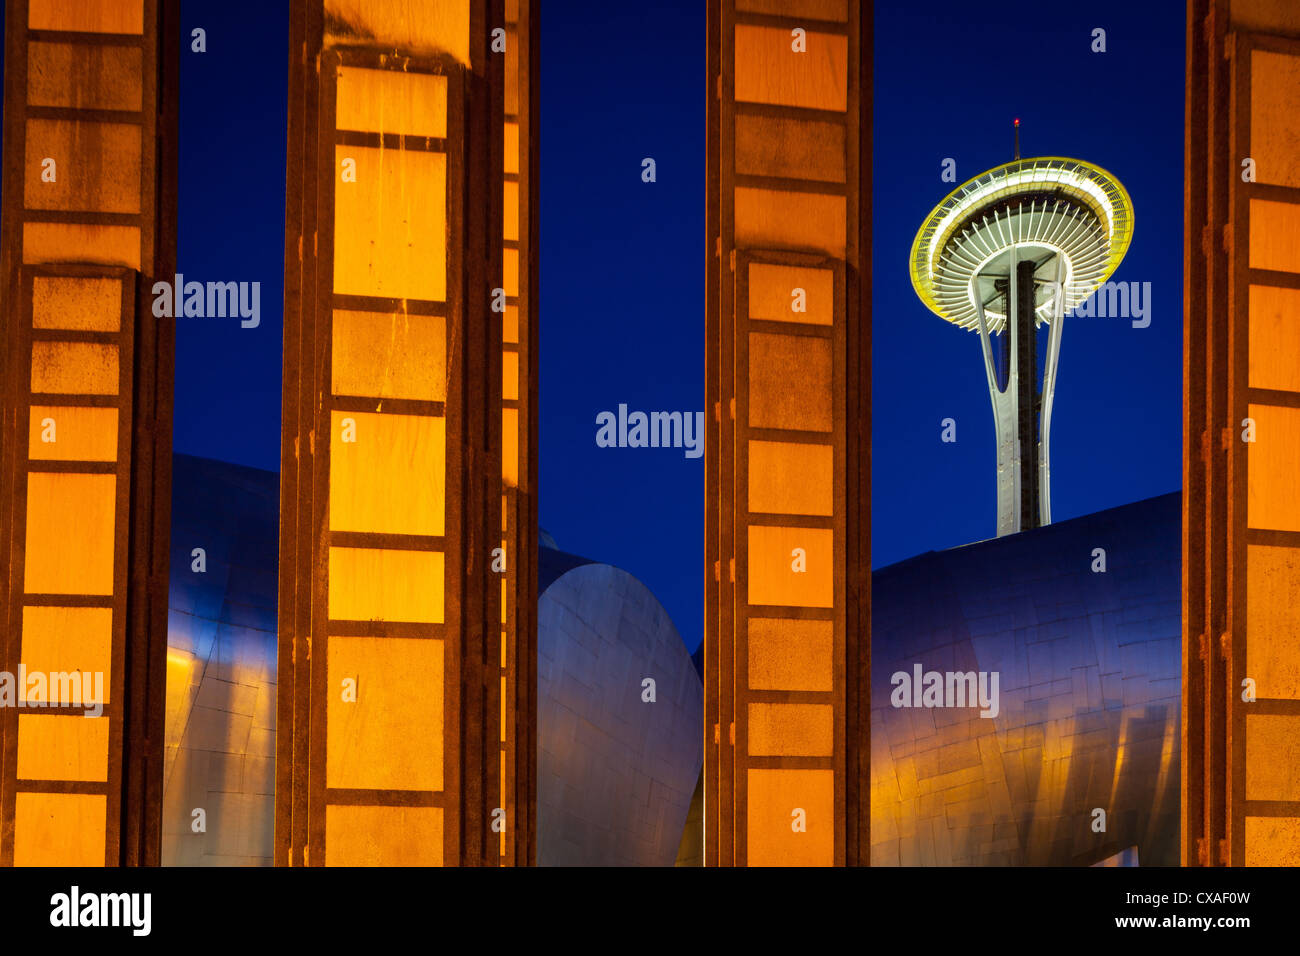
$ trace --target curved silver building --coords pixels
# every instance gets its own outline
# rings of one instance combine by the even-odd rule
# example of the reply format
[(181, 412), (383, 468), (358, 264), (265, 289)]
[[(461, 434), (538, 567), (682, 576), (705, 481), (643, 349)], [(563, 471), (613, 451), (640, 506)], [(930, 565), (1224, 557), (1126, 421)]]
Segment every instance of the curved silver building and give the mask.
[(539, 554), (538, 648), (538, 865), (671, 866), (676, 861), (702, 762), (702, 684), (690, 656), (666, 611), (640, 581), (617, 567), (587, 561), (543, 547)]
[[(1114, 861), (1177, 865), (1180, 673), (1179, 495), (1172, 494), (1016, 535), (915, 558), (873, 574), (872, 861), (874, 865), (1081, 865)], [(542, 865), (668, 865), (698, 861), (699, 821), (687, 820), (702, 759), (702, 688), (697, 671), (668, 615), (644, 585), (620, 569), (543, 547), (539, 554), (538, 845)], [(272, 861), (275, 710), (277, 475), (179, 454), (174, 463), (164, 834), (165, 865), (269, 865)], [(942, 675), (938, 693), (926, 694), (929, 674)], [(973, 697), (949, 699), (950, 680)]]
[(277, 574), (279, 477), (277, 473), (179, 454), (173, 456), (173, 476), (162, 861), (164, 865), (272, 865), (273, 847), (277, 640)]
[[(538, 766), (538, 860), (541, 865), (673, 865), (702, 761), (702, 685), (691, 659), (668, 615), (647, 587), (620, 569), (559, 552), (544, 531), (539, 557)], [(174, 455), (163, 835), (163, 865), (272, 865), (276, 704), (278, 474), (209, 459)]]
[(1178, 865), (1181, 703), (1180, 494), (1174, 493), (1018, 534), (919, 557), (873, 572), (871, 820), (872, 865), (1090, 865), (1114, 858), (1147, 865)]

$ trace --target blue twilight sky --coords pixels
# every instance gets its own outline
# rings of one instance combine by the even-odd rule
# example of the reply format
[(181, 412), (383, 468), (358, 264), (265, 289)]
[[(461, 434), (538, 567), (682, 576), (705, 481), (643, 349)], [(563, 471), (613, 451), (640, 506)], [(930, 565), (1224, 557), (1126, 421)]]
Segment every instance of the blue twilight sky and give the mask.
[[(997, 524), (994, 428), (977, 334), (952, 327), (927, 310), (912, 290), (906, 260), (919, 223), (954, 186), (939, 180), (942, 159), (956, 159), (958, 184), (1012, 157), (1012, 121), (1020, 117), (1022, 156), (1053, 155), (1083, 159), (1111, 171), (1127, 188), (1135, 208), (1134, 240), (1113, 281), (1151, 283), (1151, 325), (1140, 330), (1117, 318), (1073, 318), (1065, 321), (1051, 430), (1053, 519), (1062, 520), (1181, 488), (1181, 406), (1184, 5), (1178, 0), (1089, 0), (1088, 4), (1006, 0), (993, 4), (944, 2), (876, 4), (873, 355), (873, 565), (879, 568), (930, 549), (944, 549), (993, 536)], [(940, 443), (940, 421), (949, 416), (957, 421), (957, 443)], [(1106, 53), (1091, 53), (1092, 30), (1105, 29)]]
[[(1183, 6), (1180, 0), (1091, 0), (1087, 3), (877, 2), (875, 68), (873, 553), (875, 566), (992, 535), (995, 503), (993, 429), (976, 336), (946, 325), (923, 308), (910, 287), (905, 261), (916, 227), (953, 185), (940, 182), (940, 161), (953, 157), (960, 182), (1010, 158), (1010, 120), (1021, 117), (1023, 154), (1076, 156), (1110, 169), (1127, 187), (1137, 208), (1135, 241), (1115, 279), (1152, 282), (1153, 322), (1141, 331), (1118, 319), (1080, 319), (1066, 323), (1053, 429), (1053, 502), (1056, 518), (1067, 518), (1176, 489), (1180, 483)], [(702, 616), (703, 466), (678, 450), (597, 448), (595, 418), (604, 409), (700, 411), (703, 407), (705, 96), (705, 4), (700, 0), (645, 4), (552, 0), (543, 7), (541, 98), (541, 523), (565, 550), (619, 565), (645, 582), (667, 608), (689, 648), (700, 642)], [(244, 330), (233, 320), (178, 319), (175, 450), (279, 470), (287, 4), (270, 0), (184, 0), (182, 14), (179, 266), (192, 279), (261, 281), (261, 327)], [(939, 442), (940, 420), (957, 419), (958, 443)], [(207, 30), (207, 53), (189, 52), (192, 28)], [(1107, 30), (1107, 53), (1089, 52), (1094, 27)], [(656, 159), (657, 183), (641, 182), (641, 161)]]

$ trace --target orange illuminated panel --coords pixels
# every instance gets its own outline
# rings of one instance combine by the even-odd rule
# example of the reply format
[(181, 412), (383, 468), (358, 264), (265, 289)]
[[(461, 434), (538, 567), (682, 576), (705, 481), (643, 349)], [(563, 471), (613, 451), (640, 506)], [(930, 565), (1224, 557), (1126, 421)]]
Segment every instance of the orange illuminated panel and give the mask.
[[(142, 50), (136, 46), (100, 45), (30, 41), (27, 48), (27, 105), (102, 110), (140, 111), (143, 99), (142, 76)], [(91, 82), (80, 82), (80, 78), (88, 78)]]
[(1249, 544), (1246, 549), (1247, 567), (1246, 640), (1246, 674), (1256, 681), (1256, 697), (1266, 699), (1300, 699), (1300, 656), (1297, 651), (1295, 596), (1300, 595), (1300, 549)]
[(106, 821), (107, 798), (103, 795), (60, 793), (38, 793), (20, 792), (16, 794), (14, 837), (14, 866), (70, 866), (101, 867), (105, 865)]
[(834, 687), (833, 659), (834, 643), (834, 626), (832, 621), (750, 617), (748, 621), (748, 686), (753, 690), (832, 691)]
[(1256, 199), (1250, 199), (1249, 204), (1249, 268), (1300, 273), (1300, 204)]
[(823, 338), (751, 332), (749, 336), (749, 426), (756, 428), (791, 429), (826, 432), (832, 428), (832, 362), (830, 342)]
[(847, 230), (846, 202), (843, 196), (827, 195), (816, 193), (798, 193), (751, 187), (742, 187), (735, 190), (734, 228), (736, 245), (770, 249), (817, 250), (835, 258), (844, 258)]
[(1300, 289), (1250, 285), (1248, 302), (1249, 346), (1249, 387), (1300, 392)]
[(391, 314), (340, 310), (333, 312), (331, 372), (333, 393), (337, 395), (436, 401), (445, 401), (447, 385), (446, 323), (445, 317), (401, 313)]
[(1249, 417), (1255, 422), (1255, 441), (1248, 444), (1248, 463), (1247, 524), (1249, 528), (1300, 532), (1300, 408), (1250, 404)]
[[(78, 703), (94, 705), (96, 701), (95, 689), (100, 690), (102, 697), (98, 702), (108, 704), (111, 695), (110, 678), (111, 672), (112, 608), (81, 607), (28, 606), (23, 608), (21, 644), (21, 661), (29, 674), (59, 675), (53, 683), (47, 679), (45, 699), (51, 703), (67, 704)], [(27, 701), (27, 687), (22, 687), (20, 692)]]
[(77, 0), (73, 3), (66, 0), (28, 0), (28, 25), (30, 29), (90, 33), (143, 34), (143, 0)]
[(508, 487), (518, 487), (519, 481), (519, 410), (511, 408), (502, 409), (502, 464), (503, 480)]
[(748, 754), (755, 756), (831, 756), (833, 752), (833, 708), (827, 704), (749, 703), (748, 708)]
[(1265, 801), (1300, 801), (1300, 717), (1291, 715), (1251, 714), (1248, 709), (1246, 719), (1246, 758), (1245, 765), (1246, 799)]
[(828, 529), (779, 527), (752, 525), (748, 527), (748, 604), (755, 606), (763, 605), (828, 608), (833, 606), (834, 582), (833, 578), (834, 552), (833, 532)]
[(738, 174), (844, 184), (847, 174), (845, 163), (845, 127), (841, 123), (767, 115), (741, 114), (736, 116), (735, 134), (736, 170)]
[(442, 139), (447, 136), (447, 79), (444, 75), (383, 69), (367, 69), (343, 65), (338, 68), (336, 94), (336, 128), (340, 130), (394, 133)]
[(17, 778), (26, 780), (106, 781), (108, 772), (109, 718), (105, 716), (60, 715), (23, 713), (18, 716)]
[(517, 30), (514, 26), (507, 26), (506, 31), (505, 56), (505, 75), (507, 80), (504, 86), (504, 114), (511, 116), (517, 116), (519, 112), (520, 95), (518, 78), (519, 74), (519, 38)]
[(399, 866), (443, 866), (444, 828), (444, 810), (440, 807), (402, 806), (352, 806), (331, 804), (325, 807), (325, 865), (330, 866), (358, 867)]
[(519, 293), (519, 258), (517, 249), (503, 249), (503, 289), (507, 297), (517, 297)]
[(515, 122), (506, 122), (504, 126), (504, 173), (509, 174), (519, 174), (520, 147), (519, 138), (519, 124)]
[(846, 22), (848, 17), (848, 0), (736, 0), (735, 7), (737, 11), (788, 17), (804, 17), (812, 19), (837, 22)]
[(519, 353), (515, 351), (503, 351), (502, 355), (503, 369), (503, 399), (507, 401), (515, 401), (519, 399)]
[[(471, 21), (469, 0), (422, 0), (417, 4), (404, 0), (389, 0), (379, 3), (374, 0), (324, 0), (328, 41), (354, 42), (357, 36), (365, 37), (388, 48), (409, 51), (442, 50), (464, 65), (470, 65), (470, 31)], [(332, 34), (332, 29), (342, 28), (341, 34)]]
[[(136, 214), (140, 212), (141, 166), (141, 129), (140, 125), (74, 120), (29, 119), (26, 125), (25, 206), (30, 209)], [(46, 170), (54, 171), (53, 181), (47, 181)], [(54, 160), (52, 168), (46, 160)]]
[(386, 549), (331, 547), (329, 551), (329, 576), (328, 613), (331, 620), (443, 623), (444, 557), (443, 553)]
[(33, 460), (91, 461), (116, 461), (118, 450), (118, 425), (119, 409), (111, 407), (79, 407), (34, 405), (29, 408), (29, 458)]
[(834, 774), (829, 770), (763, 769), (750, 768), (747, 772), (747, 862), (749, 866), (831, 866), (834, 861)]
[(326, 785), (337, 789), (443, 790), (443, 753), (444, 641), (387, 637), (332, 637), (328, 640)]
[(750, 512), (830, 516), (833, 512), (833, 446), (751, 440), (748, 444), (748, 503)]
[(749, 318), (831, 326), (834, 306), (834, 274), (831, 270), (801, 267), (762, 262), (751, 262), (749, 268)]
[(116, 489), (116, 476), (111, 474), (35, 473), (27, 475), (26, 544), (24, 568), (24, 588), (27, 593), (109, 595), (113, 593), (115, 539), (114, 532)]
[(330, 530), (441, 536), (444, 530), (445, 506), (445, 418), (425, 416), (332, 411), (331, 416), (330, 480)]
[(115, 395), (119, 392), (118, 346), (83, 342), (34, 341), (32, 345), (31, 391), (35, 393)]
[(85, 331), (115, 332), (120, 329), (122, 305), (122, 281), (114, 278), (37, 275), (33, 277), (32, 325), (37, 329), (59, 329)]
[(27, 221), (23, 223), (23, 264), (96, 262), (104, 265), (119, 266), (139, 270), (141, 261), (141, 237), (139, 228), (134, 226), (100, 225), (95, 224)]
[(797, 41), (789, 29), (762, 26), (740, 25), (735, 28), (735, 97), (737, 101), (843, 112), (847, 104), (847, 37), (807, 31), (804, 39), (806, 50), (795, 50)]
[(446, 301), (446, 185), (447, 169), (446, 154), (414, 150), (392, 150), (339, 144), (336, 148), (336, 169), (344, 169), (344, 160), (355, 161), (356, 182), (339, 182), (335, 189), (334, 265), (334, 292), (344, 294)]
[(1300, 188), (1300, 153), (1297, 149), (1296, 134), (1297, 130), (1296, 117), (1300, 115), (1300, 57), (1267, 50), (1256, 49), (1251, 51), (1251, 157), (1256, 161), (1255, 175), (1258, 182)]
[(504, 212), (503, 237), (505, 241), (519, 241), (519, 183), (506, 181), (504, 185)]
[(1300, 866), (1300, 817), (1264, 817), (1246, 816), (1244, 821), (1245, 827), (1245, 866), (1294, 867)]

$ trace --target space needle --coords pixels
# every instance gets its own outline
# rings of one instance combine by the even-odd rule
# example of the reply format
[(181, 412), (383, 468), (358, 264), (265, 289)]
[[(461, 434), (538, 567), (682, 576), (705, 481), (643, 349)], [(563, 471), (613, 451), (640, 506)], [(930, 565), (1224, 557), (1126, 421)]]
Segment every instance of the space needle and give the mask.
[[(997, 450), (997, 536), (1001, 536), (1051, 523), (1049, 434), (1064, 315), (1106, 282), (1123, 259), (1133, 236), (1133, 205), (1124, 187), (1109, 172), (1082, 160), (1054, 157), (1020, 158), (1017, 119), (1015, 159), (979, 174), (950, 193), (925, 219), (910, 250), (911, 284), (928, 309), (956, 326), (979, 333), (995, 423)], [(1046, 323), (1048, 341), (1040, 389), (1037, 368), (1037, 333)], [(1000, 334), (1000, 361), (995, 364), (993, 336)]]

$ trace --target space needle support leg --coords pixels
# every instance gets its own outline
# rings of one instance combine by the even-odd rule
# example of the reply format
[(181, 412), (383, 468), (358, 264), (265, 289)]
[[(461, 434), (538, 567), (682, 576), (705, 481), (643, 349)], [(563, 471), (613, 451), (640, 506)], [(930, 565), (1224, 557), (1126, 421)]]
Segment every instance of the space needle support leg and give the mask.
[(993, 363), (991, 337), (988, 333), (983, 304), (981, 297), (977, 295), (976, 303), (984, 362), (990, 393), (995, 396), (1001, 391), (997, 385), (996, 370)]
[(997, 471), (997, 532), (999, 536), (1019, 530), (1016, 524), (1015, 489), (1013, 455), (1018, 437), (1014, 403), (1014, 367), (1005, 390), (998, 387), (996, 370), (993, 363), (991, 339), (984, 311), (983, 298), (977, 285), (975, 299), (983, 357), (994, 416), (998, 466)]
[(1063, 325), (1065, 298), (1065, 271), (1063, 258), (1058, 255), (1056, 261), (1055, 290), (1042, 388), (1042, 404), (1038, 458), (1040, 498), (1040, 526), (1051, 524), (1050, 469), (1050, 425)]

